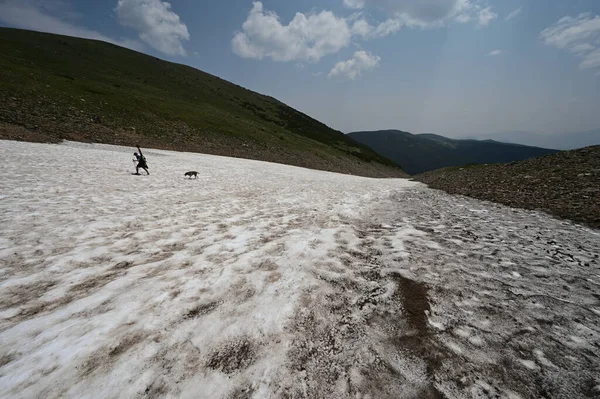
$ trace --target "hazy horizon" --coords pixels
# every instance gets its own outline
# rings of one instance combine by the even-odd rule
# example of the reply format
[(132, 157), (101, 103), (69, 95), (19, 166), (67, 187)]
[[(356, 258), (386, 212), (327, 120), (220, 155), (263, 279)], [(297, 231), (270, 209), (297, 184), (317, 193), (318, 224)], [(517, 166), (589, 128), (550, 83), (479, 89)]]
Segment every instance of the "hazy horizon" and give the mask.
[(480, 137), (518, 131), (546, 134), (600, 130), (600, 2), (592, 0), (574, 2), (531, 0), (429, 0), (425, 5), (419, 0), (340, 0), (275, 2), (269, 1), (232, 0), (209, 4), (179, 0), (101, 0), (94, 2), (79, 0), (0, 0), (0, 25), (104, 40), (168, 60), (189, 65), (250, 89), (273, 97), (343, 132), (395, 129), (417, 133), (434, 133), (455, 138), (474, 136)]
[[(550, 149), (563, 150), (569, 150), (596, 145), (600, 145), (600, 129), (581, 132), (553, 133), (545, 134), (541, 133), (520, 131), (510, 132), (484, 133), (477, 135), (448, 135), (432, 132), (421, 133), (407, 132), (415, 135), (426, 134), (435, 134), (453, 139), (462, 140), (493, 140), (498, 142), (518, 144)], [(402, 129), (380, 129), (382, 130), (368, 131), (365, 132), (376, 133), (379, 131), (392, 131), (397, 130), (402, 131)], [(349, 132), (345, 134), (351, 134), (357, 132)]]
[(581, 131), (568, 131), (564, 132), (560, 131), (556, 132), (541, 131), (527, 131), (523, 130), (507, 131), (484, 132), (480, 132), (468, 134), (466, 133), (446, 134), (439, 132), (424, 131), (422, 132), (415, 132), (400, 128), (384, 128), (380, 129), (369, 129), (361, 130), (343, 131), (344, 134), (348, 134), (363, 131), (375, 131), (398, 130), (416, 135), (423, 134), (434, 134), (452, 138), (462, 139), (465, 138), (471, 138), (479, 136), (484, 137), (511, 134), (528, 134), (542, 136), (550, 136), (563, 135), (587, 133), (598, 133), (600, 136), (600, 128)]

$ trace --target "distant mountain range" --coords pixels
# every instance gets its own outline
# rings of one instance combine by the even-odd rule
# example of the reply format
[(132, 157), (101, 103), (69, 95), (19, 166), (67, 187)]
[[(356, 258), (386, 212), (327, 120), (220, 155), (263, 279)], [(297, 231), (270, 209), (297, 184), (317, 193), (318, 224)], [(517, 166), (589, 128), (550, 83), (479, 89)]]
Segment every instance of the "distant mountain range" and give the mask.
[(368, 146), (380, 154), (396, 162), (408, 173), (412, 175), (450, 166), (459, 166), (469, 164), (505, 163), (560, 152), (553, 149), (540, 148), (517, 144), (503, 143), (492, 140), (466, 140), (452, 139), (434, 134), (413, 134), (397, 130), (382, 130), (380, 131), (369, 131), (355, 132), (348, 134), (351, 138)]
[(465, 139), (489, 139), (502, 142), (512, 143), (547, 148), (563, 150), (570, 150), (595, 145), (600, 145), (600, 129), (590, 131), (554, 134), (541, 134), (532, 132), (522, 131), (507, 132), (490, 134), (485, 134), (474, 137), (465, 137)]

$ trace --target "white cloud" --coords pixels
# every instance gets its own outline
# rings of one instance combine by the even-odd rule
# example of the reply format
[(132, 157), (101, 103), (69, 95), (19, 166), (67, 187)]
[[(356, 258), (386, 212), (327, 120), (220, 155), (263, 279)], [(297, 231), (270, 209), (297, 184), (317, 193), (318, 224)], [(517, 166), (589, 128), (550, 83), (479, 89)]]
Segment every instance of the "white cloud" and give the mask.
[(471, 21), (472, 19), (471, 15), (464, 13), (462, 14), (460, 14), (455, 18), (457, 22), (462, 23), (467, 23)]
[(242, 26), (242, 31), (236, 33), (232, 41), (233, 51), (241, 57), (262, 59), (266, 57), (278, 61), (290, 61), (294, 60), (317, 61), (327, 54), (332, 54), (349, 45), (352, 34), (345, 18), (337, 18), (331, 11), (323, 11), (318, 14), (306, 14), (298, 13), (288, 25), (283, 25), (276, 13), (263, 10), (262, 2), (254, 2), (253, 8)]
[(371, 39), (384, 37), (394, 33), (406, 26), (408, 26), (408, 24), (400, 18), (390, 18), (383, 22), (382, 22), (375, 26), (369, 25), (371, 24), (364, 19), (356, 20), (352, 26), (351, 30), (352, 36), (360, 36), (365, 39)]
[(365, 4), (365, 0), (344, 0), (344, 5), (350, 8), (357, 9), (363, 8)]
[(568, 49), (570, 50), (570, 51), (576, 54), (581, 54), (586, 53), (586, 52), (595, 50), (594, 46), (588, 43), (582, 43), (574, 45)]
[(370, 25), (364, 18), (355, 22), (352, 27), (351, 32), (353, 36), (360, 36), (366, 39), (371, 39), (384, 37), (394, 33), (407, 26), (406, 22), (399, 18), (391, 18), (383, 22), (382, 22), (375, 26)]
[(342, 75), (352, 80), (361, 75), (361, 72), (372, 69), (378, 66), (381, 59), (379, 56), (372, 55), (364, 51), (356, 51), (351, 59), (342, 62), (338, 62), (327, 76), (332, 77)]
[(379, 8), (390, 14), (390, 19), (384, 23), (387, 28), (382, 27), (379, 32), (395, 32), (388, 27), (394, 26), (421, 27), (419, 28), (438, 27), (452, 20), (464, 23), (475, 20), (483, 27), (498, 16), (486, 5), (486, 0), (344, 0), (344, 4), (349, 8), (358, 9), (369, 7)]
[(330, 11), (313, 12), (306, 14), (298, 12), (287, 25), (274, 11), (265, 10), (261, 1), (255, 1), (240, 31), (236, 32), (232, 40), (232, 48), (235, 54), (245, 58), (261, 59), (266, 58), (281, 62), (296, 61), (309, 61), (316, 62), (327, 55), (336, 53), (350, 44), (353, 38), (372, 39), (388, 36), (405, 28), (418, 28), (422, 29), (441, 27), (452, 21), (466, 22), (477, 21), (479, 25), (486, 25), (497, 16), (489, 7), (484, 7), (486, 0), (344, 0), (344, 4), (349, 8), (356, 9), (373, 6), (384, 9), (389, 17), (382, 22), (369, 23), (362, 12), (357, 12), (347, 17), (339, 17)]
[(600, 66), (600, 48), (596, 48), (594, 51), (590, 52), (584, 56), (582, 63), (580, 64), (580, 68), (582, 69), (599, 68)]
[(359, 19), (361, 20), (356, 20), (352, 26), (351, 31), (352, 35), (355, 35), (365, 37), (369, 35), (373, 30), (373, 27), (364, 19)]
[(344, 0), (344, 4), (351, 8), (356, 8), (372, 7), (379, 8), (398, 18), (418, 24), (428, 25), (450, 17), (460, 11), (471, 0), (369, 0)]
[(492, 20), (496, 19), (497, 15), (496, 13), (492, 12), (490, 7), (488, 7), (478, 11), (478, 22), (480, 26), (487, 26)]
[(494, 50), (488, 53), (488, 56), (498, 56), (502, 54), (503, 52), (503, 51), (499, 49), (495, 49), (497, 50)]
[(591, 41), (600, 38), (600, 15), (592, 16), (592, 13), (584, 13), (575, 18), (566, 16), (562, 18), (552, 26), (542, 31), (540, 35), (546, 44), (554, 46), (561, 49), (564, 49), (576, 44), (590, 40)]
[(540, 37), (547, 45), (566, 50), (571, 52), (581, 59), (580, 68), (585, 69), (600, 68), (600, 15), (593, 15), (590, 13), (582, 13), (577, 18), (567, 16), (562, 18), (553, 25), (545, 29), (540, 33)]
[(181, 21), (179, 16), (171, 10), (170, 3), (159, 0), (119, 0), (115, 9), (119, 22), (123, 25), (135, 29), (138, 33), (141, 40), (153, 48), (163, 53), (170, 55), (187, 55), (183, 45), (183, 41), (189, 40), (190, 36), (186, 25)]
[(507, 21), (511, 20), (517, 16), (519, 15), (522, 10), (522, 7), (519, 7), (506, 16), (505, 19)]
[(46, 7), (40, 7), (37, 2), (25, 1), (9, 1), (11, 0), (0, 3), (0, 21), (8, 26), (24, 29), (46, 32), (95, 40), (99, 40), (136, 50), (142, 50), (144, 46), (139, 42), (135, 40), (119, 40), (108, 37), (97, 31), (76, 25), (49, 14), (50, 5), (52, 5), (52, 10), (56, 11), (54, 3), (46, 4)]
[(394, 33), (398, 31), (407, 24), (399, 18), (397, 19), (389, 19), (381, 23), (374, 29), (372, 33), (372, 37), (384, 37)]
[[(443, 26), (453, 20), (460, 23), (467, 23), (471, 21), (477, 21), (479, 26), (487, 26), (491, 21), (497, 17), (496, 13), (492, 12), (490, 7), (482, 8), (479, 4), (470, 2), (467, 0), (433, 0), (434, 4), (440, 7), (437, 11), (427, 8), (425, 3), (418, 3), (414, 0), (404, 2), (388, 0), (390, 2), (407, 4), (405, 3), (415, 3), (416, 7), (407, 9), (395, 7), (398, 10), (394, 16), (379, 24), (371, 30), (370, 38), (387, 36), (396, 32), (405, 27), (410, 28), (438, 28)], [(418, 9), (422, 6), (426, 8), (421, 11)]]

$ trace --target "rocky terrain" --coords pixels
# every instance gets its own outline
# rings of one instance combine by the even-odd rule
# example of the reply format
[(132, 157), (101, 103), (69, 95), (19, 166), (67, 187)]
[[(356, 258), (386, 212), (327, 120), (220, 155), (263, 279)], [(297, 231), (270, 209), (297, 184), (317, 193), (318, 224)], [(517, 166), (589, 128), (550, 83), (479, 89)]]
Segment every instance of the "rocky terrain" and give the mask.
[(600, 146), (594, 146), (506, 164), (478, 165), (442, 169), (415, 176), (416, 179), (427, 184), (432, 188), (440, 189), (452, 194), (459, 194), (525, 209), (540, 210), (561, 218), (569, 219), (600, 229)]

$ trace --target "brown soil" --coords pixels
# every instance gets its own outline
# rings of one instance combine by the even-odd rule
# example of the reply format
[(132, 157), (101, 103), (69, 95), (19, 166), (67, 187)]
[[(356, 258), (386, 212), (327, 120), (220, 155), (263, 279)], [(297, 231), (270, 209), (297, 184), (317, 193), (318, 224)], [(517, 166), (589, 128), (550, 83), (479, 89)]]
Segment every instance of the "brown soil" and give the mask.
[[(414, 330), (414, 334), (397, 337), (392, 338), (392, 344), (401, 350), (406, 350), (425, 360), (427, 367), (427, 372), (428, 376), (431, 381), (435, 380), (435, 372), (439, 369), (443, 359), (451, 356), (445, 348), (438, 344), (430, 333), (428, 327), (428, 317), (426, 312), (430, 312), (430, 307), (427, 287), (424, 283), (406, 278), (398, 274), (393, 274), (393, 278), (400, 289), (395, 296), (399, 296), (410, 327)], [(429, 385), (422, 388), (421, 397), (433, 399), (444, 399), (445, 397), (435, 386), (432, 382)]]

